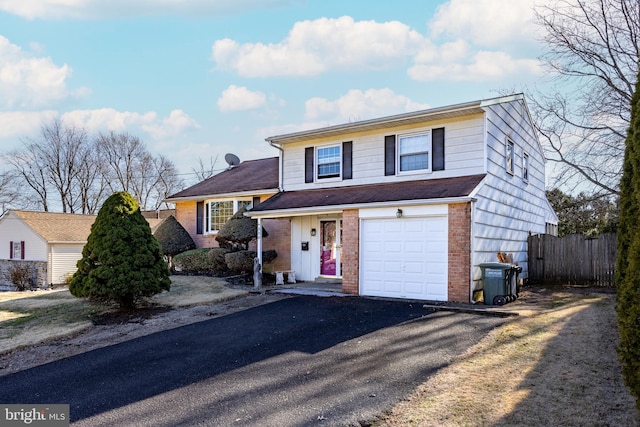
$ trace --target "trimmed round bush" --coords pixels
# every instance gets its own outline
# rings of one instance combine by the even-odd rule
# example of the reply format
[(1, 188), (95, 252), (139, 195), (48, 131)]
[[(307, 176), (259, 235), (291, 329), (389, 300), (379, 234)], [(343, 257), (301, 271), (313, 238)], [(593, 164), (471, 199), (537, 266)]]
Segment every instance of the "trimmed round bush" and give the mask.
[(173, 261), (176, 271), (184, 273), (193, 274), (212, 273), (215, 271), (212, 268), (208, 253), (212, 249), (208, 248), (201, 248), (180, 253), (173, 258)]
[(229, 249), (221, 248), (212, 248), (207, 254), (212, 270), (216, 272), (225, 272), (229, 270), (225, 260), (225, 255), (231, 252)]
[[(225, 261), (229, 270), (231, 271), (243, 273), (253, 273), (253, 267), (254, 259), (257, 255), (257, 251), (241, 250), (243, 251), (230, 252), (225, 255)], [(274, 250), (263, 251), (263, 265), (272, 261), (277, 257), (277, 252)]]

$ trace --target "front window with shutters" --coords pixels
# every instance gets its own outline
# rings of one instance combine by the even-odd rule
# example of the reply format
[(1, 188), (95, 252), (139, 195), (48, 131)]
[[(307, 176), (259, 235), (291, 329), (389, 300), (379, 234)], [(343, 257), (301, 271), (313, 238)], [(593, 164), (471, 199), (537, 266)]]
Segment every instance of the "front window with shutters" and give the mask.
[(317, 148), (317, 178), (319, 179), (340, 177), (341, 171), (341, 148), (338, 144), (337, 146), (323, 147)]
[(400, 172), (419, 171), (430, 170), (429, 157), (431, 142), (430, 133), (412, 135), (402, 135), (398, 137), (398, 169)]
[(244, 207), (248, 207), (252, 204), (251, 200), (228, 200), (224, 201), (211, 201), (205, 204), (204, 209), (204, 228), (205, 233), (217, 233), (224, 224), (239, 210)]

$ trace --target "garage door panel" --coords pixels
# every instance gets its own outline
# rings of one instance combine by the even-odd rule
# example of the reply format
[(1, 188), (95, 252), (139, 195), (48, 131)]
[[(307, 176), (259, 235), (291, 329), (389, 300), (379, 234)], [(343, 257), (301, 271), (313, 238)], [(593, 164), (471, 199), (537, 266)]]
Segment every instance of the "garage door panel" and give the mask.
[(384, 268), (383, 269), (383, 273), (397, 274), (401, 273), (402, 269), (402, 262), (400, 261), (385, 261), (383, 264)]
[(436, 217), (389, 219), (366, 219), (362, 221), (361, 236), (361, 292), (365, 295), (382, 296), (402, 298), (436, 300), (447, 300), (448, 274), (448, 222), (446, 216)]

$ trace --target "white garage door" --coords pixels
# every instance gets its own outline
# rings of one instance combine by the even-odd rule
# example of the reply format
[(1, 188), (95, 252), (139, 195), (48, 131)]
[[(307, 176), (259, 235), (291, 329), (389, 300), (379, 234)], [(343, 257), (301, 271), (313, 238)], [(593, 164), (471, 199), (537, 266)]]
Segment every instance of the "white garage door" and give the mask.
[(76, 246), (56, 245), (52, 247), (52, 261), (51, 266), (52, 270), (50, 279), (52, 284), (60, 284), (64, 283), (68, 275), (72, 275), (77, 269), (76, 262), (82, 258), (82, 252), (83, 246)]
[(362, 223), (361, 238), (361, 291), (362, 295), (427, 300), (446, 301), (448, 296), (448, 222), (446, 216), (424, 218), (364, 219)]

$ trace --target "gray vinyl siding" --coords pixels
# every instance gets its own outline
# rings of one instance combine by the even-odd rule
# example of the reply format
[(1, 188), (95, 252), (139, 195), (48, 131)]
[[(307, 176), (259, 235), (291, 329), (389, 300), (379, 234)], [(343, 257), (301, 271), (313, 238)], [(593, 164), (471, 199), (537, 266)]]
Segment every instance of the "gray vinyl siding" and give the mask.
[[(527, 278), (527, 237), (529, 233), (545, 233), (545, 223), (555, 215), (549, 209), (545, 193), (545, 172), (544, 155), (535, 134), (525, 107), (518, 100), (510, 102), (491, 105), (486, 110), (486, 167), (487, 177), (476, 195), (474, 214), (474, 279), (479, 281), (481, 272), (477, 265), (484, 262), (497, 262), (497, 252), (511, 253), (523, 269), (520, 277)], [(513, 174), (507, 173), (505, 157), (507, 138), (514, 142), (514, 163)], [(529, 177), (527, 183), (523, 178), (522, 158), (525, 152), (529, 154)]]

